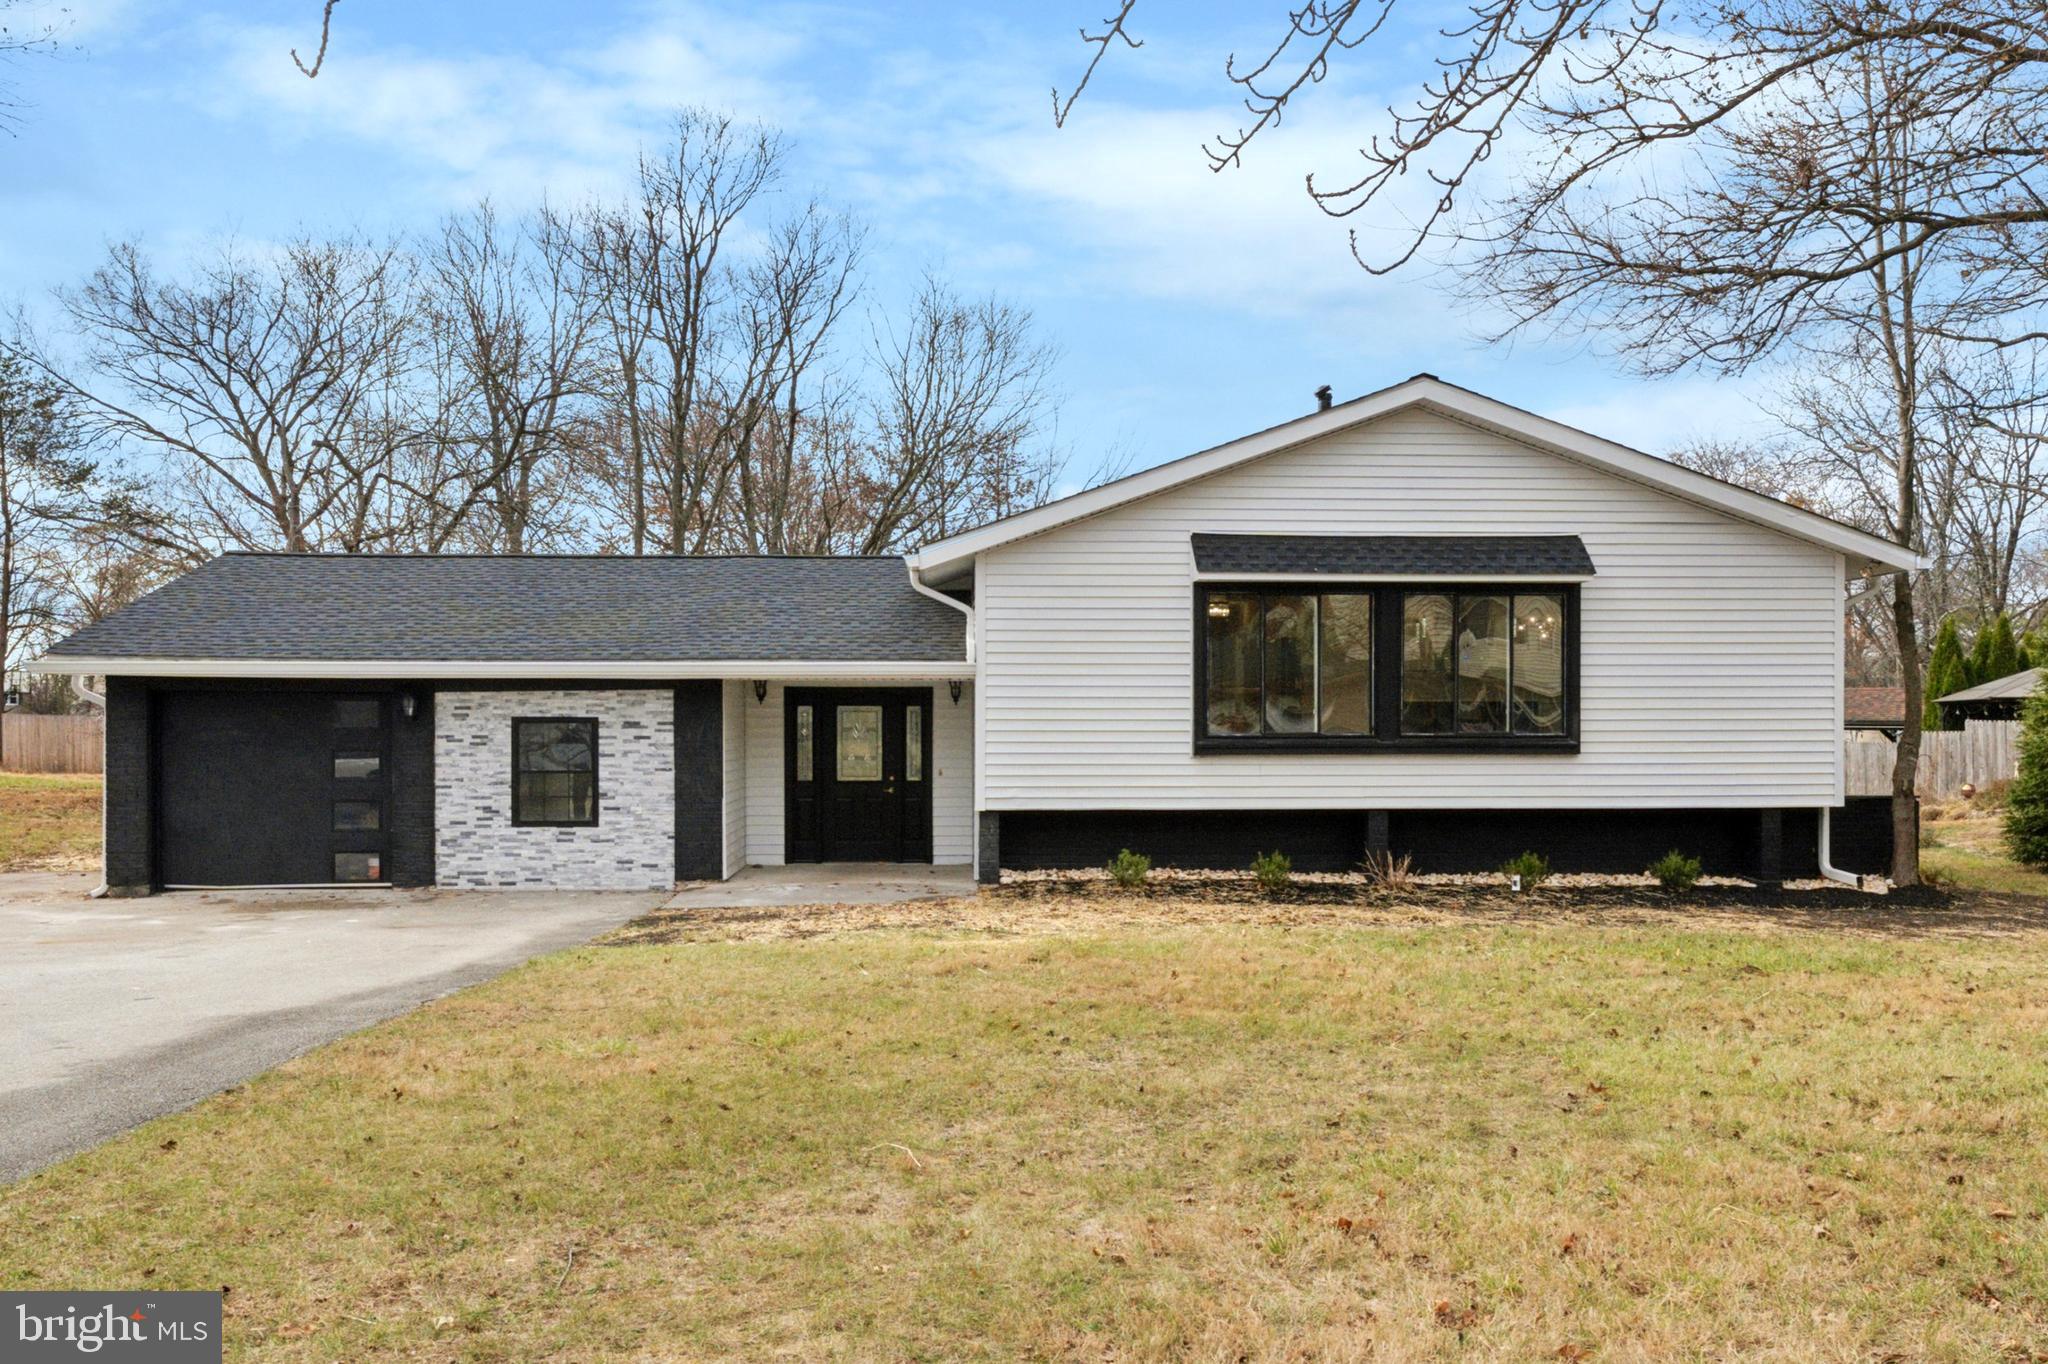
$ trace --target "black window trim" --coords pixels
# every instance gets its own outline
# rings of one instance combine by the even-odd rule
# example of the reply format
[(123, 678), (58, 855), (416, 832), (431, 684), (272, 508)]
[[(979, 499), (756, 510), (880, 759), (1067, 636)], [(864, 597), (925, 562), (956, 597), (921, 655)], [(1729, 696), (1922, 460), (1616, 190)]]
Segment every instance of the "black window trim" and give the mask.
[[(1366, 753), (1401, 752), (1574, 754), (1580, 751), (1580, 583), (1531, 577), (1448, 582), (1428, 580), (1358, 582), (1332, 578), (1274, 578), (1197, 580), (1192, 587), (1193, 681), (1191, 704), (1193, 751), (1196, 755), (1300, 753)], [(1211, 736), (1207, 732), (1208, 661), (1206, 603), (1211, 592), (1281, 595), (1364, 594), (1372, 596), (1372, 702), (1374, 734), (1366, 735), (1271, 735)], [(1413, 735), (1399, 732), (1402, 598), (1410, 594), (1507, 595), (1540, 593), (1559, 596), (1564, 616), (1566, 729), (1562, 735), (1473, 734)]]
[[(509, 811), (513, 828), (598, 828), (601, 805), (599, 718), (592, 716), (538, 716), (520, 715), (512, 718), (509, 729), (510, 749), (510, 774)], [(590, 817), (586, 819), (558, 820), (521, 819), (519, 815), (520, 748), (518, 738), (519, 727), (524, 724), (567, 724), (588, 725), (590, 733), (592, 801)]]

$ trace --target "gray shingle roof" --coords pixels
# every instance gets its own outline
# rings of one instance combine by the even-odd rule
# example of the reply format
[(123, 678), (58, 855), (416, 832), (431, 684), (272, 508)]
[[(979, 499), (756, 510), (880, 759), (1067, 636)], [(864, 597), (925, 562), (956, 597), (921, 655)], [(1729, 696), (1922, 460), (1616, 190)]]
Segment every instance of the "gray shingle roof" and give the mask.
[(1461, 535), (1415, 536), (1243, 535), (1197, 533), (1192, 538), (1197, 569), (1203, 573), (1453, 575), (1585, 577), (1596, 572), (1580, 537), (1567, 535), (1498, 536)]
[(359, 660), (532, 662), (801, 661), (961, 661), (965, 655), (963, 615), (914, 591), (901, 558), (498, 556), (379, 556), (226, 554), (57, 644), (50, 656), (295, 661)]
[(2026, 669), (1965, 689), (1950, 693), (1938, 698), (1939, 704), (2010, 699), (2025, 699), (2033, 694), (2045, 670), (2041, 669)]

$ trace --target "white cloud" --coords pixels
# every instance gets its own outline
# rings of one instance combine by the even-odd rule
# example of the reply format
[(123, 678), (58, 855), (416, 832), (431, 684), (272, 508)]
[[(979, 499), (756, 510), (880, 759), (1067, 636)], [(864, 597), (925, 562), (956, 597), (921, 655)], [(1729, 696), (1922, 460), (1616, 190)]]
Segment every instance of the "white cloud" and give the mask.
[(1612, 380), (1599, 397), (1555, 404), (1538, 401), (1529, 404), (1547, 417), (1653, 454), (1663, 455), (1694, 441), (1706, 439), (1737, 441), (1761, 439), (1783, 429), (1763, 407), (1770, 395), (1768, 381), (1758, 377), (1722, 378), (1683, 376), (1649, 381)]
[(725, 19), (703, 23), (690, 8), (665, 6), (642, 14), (638, 25), (544, 60), (503, 50), (448, 57), (373, 45), (360, 33), (333, 48), (319, 80), (304, 78), (285, 55), (300, 36), (274, 26), (214, 26), (211, 33), (222, 54), (223, 81), (199, 97), (223, 116), (261, 117), (292, 136), (337, 135), (381, 147), (426, 175), (449, 203), (486, 194), (518, 206), (548, 195), (572, 199), (617, 188), (627, 177), (639, 148), (677, 108), (695, 104), (756, 118), (769, 111), (802, 113), (803, 99), (769, 79), (802, 45), (786, 26)]

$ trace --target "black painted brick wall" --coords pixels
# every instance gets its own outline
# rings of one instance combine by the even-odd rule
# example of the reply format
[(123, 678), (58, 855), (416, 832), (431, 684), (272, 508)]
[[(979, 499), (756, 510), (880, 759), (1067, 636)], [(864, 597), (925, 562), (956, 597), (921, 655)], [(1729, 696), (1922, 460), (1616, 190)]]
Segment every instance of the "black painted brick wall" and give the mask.
[(723, 876), (723, 688), (717, 679), (680, 681), (675, 688), (675, 875), (678, 880), (717, 880)]
[[(394, 885), (412, 887), (433, 886), (435, 879), (435, 842), (436, 826), (434, 772), (435, 700), (432, 686), (416, 684), (401, 688), (391, 703), (391, 771), (388, 796), (391, 815), (387, 838), (388, 876)], [(403, 715), (403, 698), (409, 693), (416, 701), (415, 713), (410, 719)]]
[(983, 884), (998, 884), (1003, 863), (1002, 816), (999, 812), (979, 812), (977, 828), (978, 849), (977, 854), (977, 881)]
[(155, 882), (154, 851), (154, 796), (151, 700), (148, 685), (140, 679), (113, 677), (106, 680), (107, 711), (105, 733), (105, 873), (107, 885), (116, 893), (147, 893)]

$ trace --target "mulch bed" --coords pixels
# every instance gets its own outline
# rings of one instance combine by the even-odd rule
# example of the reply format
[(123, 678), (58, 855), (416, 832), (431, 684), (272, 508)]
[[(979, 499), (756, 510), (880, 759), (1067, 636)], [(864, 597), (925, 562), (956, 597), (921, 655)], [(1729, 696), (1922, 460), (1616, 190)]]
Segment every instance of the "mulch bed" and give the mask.
[(1590, 926), (1659, 927), (1813, 931), (1886, 936), (1998, 936), (2048, 931), (2048, 899), (1920, 887), (1873, 895), (1834, 885), (1762, 890), (1744, 883), (1707, 884), (1679, 894), (1640, 884), (1571, 885), (1516, 894), (1497, 884), (1428, 884), (1395, 891), (1338, 878), (1300, 882), (1271, 895), (1245, 877), (1182, 875), (1127, 891), (1099, 877), (1023, 879), (986, 889), (975, 896), (874, 906), (837, 904), (655, 911), (600, 941), (611, 946), (719, 940), (786, 940), (876, 931), (963, 932), (1003, 935), (1062, 935), (1119, 929), (1250, 925), (1292, 927), (1398, 927), (1466, 923), (1583, 923)]

